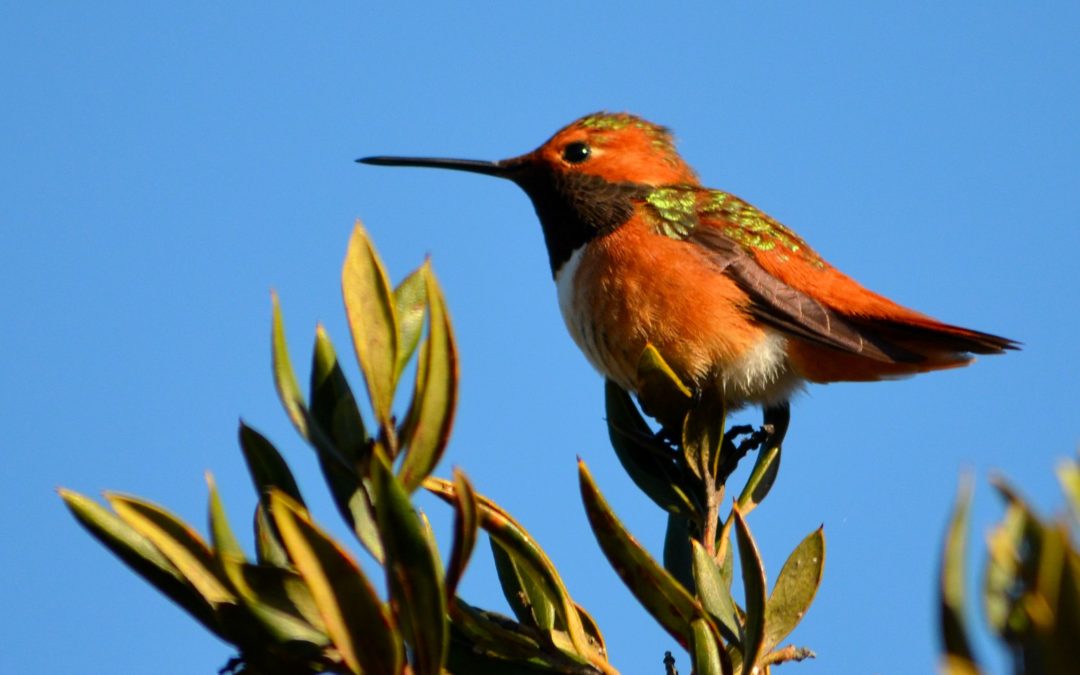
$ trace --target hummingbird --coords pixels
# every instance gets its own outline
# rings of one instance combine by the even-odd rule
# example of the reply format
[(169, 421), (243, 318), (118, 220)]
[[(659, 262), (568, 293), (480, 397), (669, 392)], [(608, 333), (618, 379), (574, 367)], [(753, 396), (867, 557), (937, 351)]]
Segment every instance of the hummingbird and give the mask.
[(561, 313), (572, 339), (599, 373), (637, 396), (647, 413), (650, 407), (639, 389), (637, 367), (645, 346), (651, 344), (694, 395), (717, 395), (729, 411), (754, 403), (764, 408), (766, 424), (787, 430), (790, 398), (807, 383), (883, 380), (968, 365), (976, 354), (995, 354), (1020, 347), (1014, 340), (938, 321), (871, 291), (829, 264), (796, 233), (751, 204), (730, 193), (703, 187), (695, 171), (678, 154), (669, 129), (631, 114), (599, 112), (573, 121), (532, 152), (500, 161), (384, 156), (356, 160), (364, 164), (452, 169), (505, 178), (517, 184), (531, 199), (542, 228)]

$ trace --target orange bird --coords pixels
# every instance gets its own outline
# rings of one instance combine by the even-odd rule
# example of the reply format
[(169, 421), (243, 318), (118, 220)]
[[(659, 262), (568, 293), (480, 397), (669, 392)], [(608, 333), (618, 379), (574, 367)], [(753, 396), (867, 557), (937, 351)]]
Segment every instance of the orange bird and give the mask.
[(368, 164), (455, 169), (506, 178), (520, 186), (530, 197), (541, 222), (562, 315), (572, 338), (597, 370), (629, 392), (637, 389), (637, 364), (647, 342), (653, 345), (681, 379), (699, 394), (718, 393), (729, 408), (760, 403), (767, 418), (787, 428), (789, 398), (806, 382), (873, 381), (968, 365), (974, 354), (994, 354), (1019, 347), (1013, 340), (941, 322), (874, 293), (830, 265), (792, 230), (731, 193), (702, 187), (694, 170), (677, 154), (669, 130), (630, 114), (597, 113), (575, 120), (531, 153), (496, 162), (432, 158), (372, 157), (357, 160)]

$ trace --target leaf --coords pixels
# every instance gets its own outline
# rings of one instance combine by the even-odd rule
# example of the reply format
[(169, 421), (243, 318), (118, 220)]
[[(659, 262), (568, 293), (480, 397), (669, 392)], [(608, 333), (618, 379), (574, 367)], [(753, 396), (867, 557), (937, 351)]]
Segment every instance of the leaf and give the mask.
[(289, 356), (279, 298), (276, 292), (272, 292), (272, 361), (275, 385), (281, 401), (290, 419), (303, 437), (308, 438), (307, 419), (305, 412), (306, 404), (298, 384)]
[(670, 367), (652, 344), (646, 344), (637, 364), (637, 393), (646, 413), (653, 417), (669, 429), (682, 430), (685, 415), (693, 402), (693, 394)]
[(763, 501), (773, 486), (780, 466), (781, 452), (781, 446), (774, 446), (760, 451), (754, 466), (743, 490), (738, 498), (737, 502), (744, 517)]
[(949, 672), (978, 672), (966, 627), (966, 597), (965, 589), (966, 545), (972, 489), (972, 481), (969, 475), (962, 480), (946, 534), (940, 574), (940, 617), (945, 661), (949, 664)]
[(292, 567), (283, 544), (270, 517), (268, 503), (259, 502), (256, 506), (254, 522), (257, 562), (278, 567)]
[(333, 346), (324, 329), (320, 325), (317, 329), (313, 356), (311, 384), (311, 416), (313, 426), (324, 431), (313, 444), (317, 453), (321, 470), (340, 514), (350, 526), (363, 546), (377, 561), (382, 561), (383, 555), (370, 494), (362, 478), (367, 474), (372, 454), (372, 445), (368, 437), (354, 397), (340, 366)]
[(692, 568), (690, 524), (688, 519), (669, 513), (664, 543), (663, 556), (663, 567), (689, 592), (693, 592), (695, 588)]
[[(219, 558), (223, 571), (244, 607), (273, 640), (279, 643), (292, 643), (303, 642), (320, 647), (330, 643), (320, 616), (316, 620), (323, 630), (317, 629), (292, 602), (285, 588), (286, 575), (295, 575), (287, 570), (274, 567), (249, 565), (240, 557), (223, 553)], [(279, 578), (269, 583), (272, 574)], [(302, 586), (298, 576), (295, 584)]]
[(515, 615), (521, 623), (545, 631), (550, 631), (556, 628), (556, 615), (555, 604), (559, 599), (548, 593), (543, 581), (529, 572), (528, 568), (518, 568), (511, 555), (494, 539), (490, 539), (492, 553), (503, 594)]
[(275, 490), (271, 495), (272, 514), (291, 558), (307, 585), (326, 626), (327, 633), (352, 672), (383, 673), (392, 674), (401, 672), (403, 661), (402, 647), (389, 611), (380, 601), (374, 589), (348, 553), (313, 523), (304, 509), (281, 492)]
[(376, 498), (378, 523), (386, 558), (385, 564), (392, 603), (406, 640), (411, 647), (410, 664), (415, 675), (438, 675), (444, 663), (448, 646), (447, 608), (440, 563), (433, 554), (420, 519), (413, 508), (407, 491), (381, 461), (372, 462), (372, 478)]
[(223, 639), (228, 639), (216, 622), (212, 605), (189, 584), (182, 573), (153, 544), (149, 539), (93, 500), (81, 494), (61, 488), (59, 494), (77, 521), (93, 536), (130, 568), (199, 621), (203, 626)]
[(741, 513), (736, 505), (732, 510), (739, 553), (740, 565), (745, 596), (745, 615), (743, 649), (743, 675), (751, 675), (761, 654), (765, 635), (766, 582), (764, 570), (756, 544)]
[(674, 461), (674, 451), (656, 438), (638, 411), (630, 396), (611, 380), (605, 380), (605, 402), (608, 430), (611, 443), (621, 464), (635, 484), (661, 508), (669, 513), (687, 517), (700, 511), (692, 489), (687, 488), (680, 472)]
[(398, 332), (394, 298), (386, 273), (361, 223), (357, 221), (351, 238), (342, 273), (343, 296), (356, 354), (364, 376), (375, 417), (382, 427), (390, 428), (398, 348)]
[(454, 416), (457, 392), (457, 357), (449, 319), (440, 288), (429, 266), (421, 268), (424, 273), (430, 318), (427, 339), (423, 346), (417, 373), (417, 380), (413, 398), (402, 433), (405, 455), (399, 471), (399, 477), (408, 492), (414, 491), (432, 471), (441, 457), (448, 442)]
[(474, 490), (464, 472), (454, 468), (454, 531), (452, 548), (446, 576), (446, 591), (448, 600), (453, 598), (476, 544), (479, 526), (479, 508)]
[(296, 482), (287, 464), (272, 443), (257, 431), (241, 421), (238, 432), (241, 449), (256, 490), (262, 501), (273, 487), (284, 492), (300, 504), (304, 503)]
[(691, 621), (704, 613), (692, 596), (645, 551), (620, 523), (596, 486), (585, 464), (579, 460), (579, 475), (581, 491), (590, 525), (604, 554), (619, 576), (647, 611), (684, 647), (690, 647), (692, 643)]
[(1074, 458), (1060, 463), (1057, 468), (1057, 474), (1068, 503), (1071, 509), (1075, 523), (1080, 524), (1080, 461)]
[(209, 524), (215, 557), (230, 556), (244, 560), (244, 553), (229, 524), (211, 472), (206, 472), (205, 477), (209, 490)]
[(236, 600), (217, 571), (215, 562), (209, 548), (199, 535), (182, 521), (159, 506), (133, 497), (107, 492), (106, 498), (122, 520), (152, 542), (157, 549), (176, 567), (185, 578), (215, 609), (221, 604), (235, 604)]
[(699, 479), (714, 485), (718, 479), (720, 455), (724, 444), (724, 435), (726, 411), (723, 401), (719, 396), (709, 395), (704, 396), (691, 407), (685, 416), (681, 429), (682, 437), (682, 447), (686, 464)]
[(705, 610), (714, 618), (724, 638), (741, 652), (744, 638), (738, 610), (731, 595), (729, 583), (724, 580), (719, 567), (698, 541), (692, 541), (693, 571), (698, 597)]
[[(602, 663), (606, 668), (606, 658), (593, 649), (576, 608), (555, 568), (542, 549), (520, 524), (508, 513), (492, 501), (478, 494), (476, 498), (479, 508), (481, 527), (511, 555), (517, 565), (522, 566), (544, 585), (546, 594), (555, 600), (554, 604), (560, 620), (565, 624), (573, 647), (577, 654), (595, 664)], [(445, 501), (450, 502), (454, 497), (454, 485), (442, 479), (430, 477), (423, 483), (427, 489)]]
[(697, 675), (715, 675), (730, 674), (730, 667), (725, 671), (721, 664), (721, 650), (706, 620), (701, 617), (692, 621), (691, 625), (692, 637), (692, 650), (693, 672)]
[(775, 585), (766, 605), (765, 618), (765, 639), (763, 651), (767, 653), (780, 644), (799, 623), (812, 602), (822, 579), (825, 555), (824, 529), (820, 527), (802, 540), (789, 556), (779, 574)]
[(421, 336), (427, 306), (427, 280), (429, 264), (426, 260), (423, 265), (405, 278), (394, 290), (394, 296), (398, 329), (398, 352), (395, 373), (395, 381), (399, 379), (402, 372), (415, 351)]

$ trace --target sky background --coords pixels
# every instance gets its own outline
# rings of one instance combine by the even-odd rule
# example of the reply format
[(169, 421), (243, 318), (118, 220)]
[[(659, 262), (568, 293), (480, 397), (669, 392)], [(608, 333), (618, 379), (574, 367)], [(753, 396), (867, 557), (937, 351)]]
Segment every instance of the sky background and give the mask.
[[(270, 373), (270, 288), (281, 295), (294, 361), (305, 379), (315, 325), (324, 322), (358, 389), (340, 297), (339, 270), (354, 219), (363, 218), (395, 281), (431, 254), (452, 312), (462, 363), (460, 403), (454, 437), (438, 474), (462, 466), (478, 488), (513, 513), (547, 549), (577, 601), (592, 612), (606, 636), (613, 663), (625, 673), (661, 673), (664, 650), (676, 650), (681, 673), (690, 671), (689, 660), (637, 605), (598, 551), (580, 506), (574, 457), (583, 457), (624, 522), (658, 555), (665, 518), (623, 474), (606, 440), (601, 382), (564, 332), (538, 224), (528, 199), (512, 184), (464, 174), (357, 166), (354, 158), (372, 154), (424, 154), (497, 159), (533, 149), (564, 124), (593, 110), (631, 111), (671, 127), (705, 184), (739, 194), (800, 232), (832, 263), (874, 289), (939, 318), (1021, 340), (1024, 351), (982, 359), (972, 368), (885, 384), (816, 386), (796, 401), (778, 484), (750, 520), (772, 580), (798, 540), (824, 522), (828, 551), (821, 593), (791, 641), (815, 649), (818, 660), (789, 668), (802, 674), (931, 672), (937, 659), (936, 574), (940, 535), (962, 469), (976, 474), (975, 551), (1001, 509), (985, 478), (1002, 471), (1045, 512), (1061, 506), (1053, 469), (1080, 441), (1080, 367), (1077, 363), (1080, 160), (1080, 7), (1075, 3), (754, 3), (710, 2), (667, 7), (657, 3), (477, 3), (469, 9), (376, 7), (371, 2), (5, 3), (0, 11), (0, 285), (1, 571), (6, 582), (1, 672), (214, 673), (233, 653), (136, 577), (77, 526), (53, 491), (59, 485), (92, 494), (111, 488), (151, 498), (204, 528), (206, 495), (203, 471), (213, 470), (235, 528), (246, 532), (255, 498), (234, 437), (240, 417), (278, 442), (321, 522), (346, 539), (310, 452), (295, 435), (276, 399)], [(462, 590), (468, 602), (506, 612), (485, 545), (479, 548)], [(437, 531), (448, 532), (448, 509), (424, 497)], [(1001, 657), (985, 640), (978, 647), (995, 670)]]

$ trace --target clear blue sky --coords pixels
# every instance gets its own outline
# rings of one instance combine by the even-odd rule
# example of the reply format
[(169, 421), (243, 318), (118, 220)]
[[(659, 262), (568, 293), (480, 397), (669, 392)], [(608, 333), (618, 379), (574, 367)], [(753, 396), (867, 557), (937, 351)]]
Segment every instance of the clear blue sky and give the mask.
[[(477, 176), (357, 166), (359, 155), (390, 153), (499, 158), (534, 148), (565, 122), (599, 109), (632, 111), (676, 129), (682, 151), (708, 185), (737, 193), (801, 232), (827, 259), (876, 290), (944, 319), (1022, 340), (1024, 352), (983, 359), (972, 368), (893, 383), (818, 387), (796, 401), (779, 484), (751, 521), (773, 580), (787, 551), (822, 522), (829, 548), (822, 592), (793, 640), (818, 651), (818, 661), (790, 668), (801, 673), (914, 673), (932, 670), (937, 650), (934, 588), (940, 533), (962, 467), (977, 472), (976, 544), (1000, 512), (984, 478), (1001, 470), (1043, 509), (1061, 504), (1051, 470), (1080, 441), (1080, 367), (1077, 362), (1080, 225), (1080, 10), (1075, 3), (868, 3), (696, 3), (674, 9), (655, 3), (488, 3), (480, 9), (377, 9), (369, 3), (7, 3), (0, 13), (0, 197), (0, 406), (3, 428), (0, 570), (6, 580), (0, 672), (213, 673), (231, 652), (130, 573), (75, 525), (52, 490), (59, 484), (93, 494), (107, 488), (147, 495), (202, 526), (205, 516), (204, 469), (214, 471), (235, 526), (247, 529), (254, 498), (234, 439), (239, 416), (279, 442), (312, 499), (324, 492), (313, 458), (289, 426), (273, 392), (269, 366), (269, 288), (280, 291), (295, 362), (306, 370), (315, 324), (323, 321), (343, 353), (348, 343), (337, 281), (352, 220), (363, 217), (396, 279), (431, 253), (455, 318), (463, 375), (455, 438), (439, 473), (463, 466), (478, 488), (513, 512), (547, 548), (577, 600), (594, 613), (608, 639), (612, 660), (627, 673), (660, 673), (663, 650), (675, 648), (608, 569), (587, 527), (576, 488), (575, 455), (585, 457), (614, 506), (640, 539), (659, 552), (664, 518), (626, 479), (607, 444), (600, 382), (563, 331), (538, 225), (528, 201), (513, 185)], [(462, 591), (471, 603), (503, 610), (492, 567), (481, 548)], [(328, 501), (313, 505), (323, 522), (346, 535)], [(445, 507), (424, 499), (438, 529), (448, 525)]]

